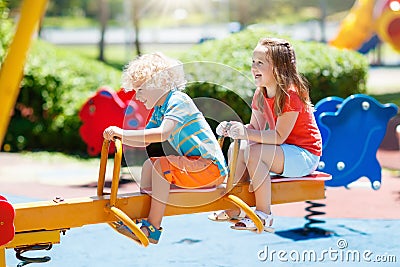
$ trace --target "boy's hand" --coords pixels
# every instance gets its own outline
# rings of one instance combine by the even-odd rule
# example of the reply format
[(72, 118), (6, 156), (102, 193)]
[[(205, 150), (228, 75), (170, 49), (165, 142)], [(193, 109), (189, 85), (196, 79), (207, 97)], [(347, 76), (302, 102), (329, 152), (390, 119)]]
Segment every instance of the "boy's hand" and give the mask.
[(109, 140), (113, 140), (114, 137), (119, 138), (121, 139), (123, 134), (123, 130), (121, 128), (114, 126), (110, 126), (104, 130), (103, 135), (104, 139)]

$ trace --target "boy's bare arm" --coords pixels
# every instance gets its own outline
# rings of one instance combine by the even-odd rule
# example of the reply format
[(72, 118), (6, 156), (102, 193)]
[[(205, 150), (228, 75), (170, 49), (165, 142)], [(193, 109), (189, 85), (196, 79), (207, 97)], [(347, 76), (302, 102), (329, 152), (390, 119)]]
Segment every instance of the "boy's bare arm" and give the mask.
[(123, 137), (122, 141), (123, 143), (123, 144), (133, 147), (145, 147), (149, 145), (149, 143), (141, 142), (134, 141), (128, 140), (127, 139)]
[(138, 130), (124, 130), (116, 126), (111, 126), (104, 130), (103, 135), (105, 139), (110, 140), (114, 138), (120, 138), (124, 144), (134, 147), (144, 147), (151, 143), (162, 142), (168, 139), (176, 125), (177, 121), (169, 119), (165, 119), (158, 128), (154, 128)]
[(124, 130), (122, 133), (122, 137), (123, 143), (128, 145), (135, 146), (139, 145), (140, 146), (145, 146), (151, 143), (162, 142), (167, 140), (171, 134), (177, 123), (177, 121), (169, 119), (165, 119), (158, 128), (154, 128), (139, 130)]

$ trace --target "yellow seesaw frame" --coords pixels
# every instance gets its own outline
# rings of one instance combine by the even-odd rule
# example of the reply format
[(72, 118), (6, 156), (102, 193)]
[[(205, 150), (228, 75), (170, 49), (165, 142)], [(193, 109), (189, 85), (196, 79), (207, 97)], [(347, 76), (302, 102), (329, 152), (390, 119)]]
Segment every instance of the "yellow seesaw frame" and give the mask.
[[(13, 240), (7, 244), (0, 247), (0, 267), (6, 267), (5, 250), (13, 248), (28, 248), (35, 245), (60, 244), (60, 234), (72, 228), (101, 223), (109, 223), (112, 227), (112, 222), (122, 220), (139, 237), (141, 246), (147, 246), (150, 242), (132, 220), (147, 217), (150, 206), (150, 196), (138, 192), (127, 194), (118, 194), (119, 179), (122, 155), (122, 145), (119, 139), (115, 141), (116, 148), (111, 190), (110, 194), (104, 193), (105, 174), (108, 155), (109, 141), (104, 141), (102, 151), (98, 181), (97, 196), (62, 200), (33, 202), (13, 205), (16, 211), (15, 224), (16, 234)], [(38, 0), (34, 1), (24, 0), (22, 6), (18, 25), (14, 37), (0, 71), (0, 147), (2, 144), (10, 117), (9, 115), (15, 103), (19, 90), (19, 85), (26, 56), (33, 36), (37, 28), (38, 23), (45, 11), (48, 0)], [(204, 212), (234, 208), (238, 206), (244, 210), (249, 217), (255, 221), (258, 233), (262, 231), (262, 223), (250, 207), (255, 205), (254, 195), (248, 191), (249, 182), (233, 184), (234, 171), (230, 171), (227, 183), (210, 192), (180, 192), (170, 193), (169, 203), (185, 203), (187, 206), (168, 205), (165, 212), (166, 216)], [(272, 204), (278, 204), (321, 199), (325, 199), (325, 188), (323, 180), (295, 180), (295, 181), (272, 182)], [(238, 154), (239, 142), (235, 141), (233, 154)], [(234, 159), (231, 164), (231, 168), (237, 165)], [(224, 141), (220, 139), (220, 144)]]
[[(34, 245), (55, 244), (60, 243), (60, 234), (69, 229), (92, 224), (107, 223), (112, 226), (112, 222), (121, 220), (137, 235), (140, 240), (139, 244), (145, 247), (150, 243), (147, 238), (134, 222), (133, 220), (147, 217), (150, 206), (150, 196), (139, 192), (124, 194), (118, 194), (118, 189), (122, 156), (122, 143), (118, 138), (115, 142), (116, 151), (114, 158), (113, 174), (110, 194), (104, 193), (104, 186), (108, 155), (109, 141), (103, 141), (98, 180), (97, 196), (62, 200), (63, 201), (42, 201), (29, 203), (15, 204), (14, 207), (16, 211), (15, 223), (16, 233), (15, 238), (9, 243), (0, 248), (0, 267), (5, 267), (5, 249), (26, 247)], [(171, 192), (169, 199), (169, 203), (185, 203), (185, 206), (177, 205), (167, 205), (165, 216), (188, 214), (235, 208), (235, 206), (242, 208), (246, 213), (256, 224), (258, 233), (262, 232), (263, 228), (261, 221), (250, 207), (255, 205), (254, 195), (248, 191), (249, 182), (233, 183), (235, 173), (236, 159), (239, 148), (239, 141), (234, 141), (233, 159), (230, 165), (231, 170), (226, 183), (210, 192)], [(278, 204), (321, 199), (325, 199), (325, 189), (324, 180), (295, 180), (295, 181), (272, 182), (272, 204)], [(219, 139), (220, 145), (224, 139)]]

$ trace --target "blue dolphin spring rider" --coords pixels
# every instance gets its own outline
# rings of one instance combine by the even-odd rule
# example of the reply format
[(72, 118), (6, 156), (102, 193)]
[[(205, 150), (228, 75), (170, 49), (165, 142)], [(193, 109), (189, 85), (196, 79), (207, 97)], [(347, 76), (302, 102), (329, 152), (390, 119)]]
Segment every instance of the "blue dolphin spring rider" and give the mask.
[(376, 153), (385, 134), (388, 121), (397, 114), (398, 107), (392, 103), (386, 104), (381, 104), (375, 99), (369, 96), (361, 94), (356, 94), (348, 97), (344, 100), (338, 97), (329, 97), (321, 100), (315, 105), (316, 110), (315, 115), (318, 126), (321, 132), (323, 144), (323, 153), (319, 165), (318, 170), (323, 171), (332, 175), (332, 180), (326, 181), (326, 186), (338, 187), (339, 186), (346, 186), (351, 183), (362, 177), (366, 177), (370, 180), (372, 188), (376, 190), (380, 188), (381, 182), (381, 167), (376, 157)]

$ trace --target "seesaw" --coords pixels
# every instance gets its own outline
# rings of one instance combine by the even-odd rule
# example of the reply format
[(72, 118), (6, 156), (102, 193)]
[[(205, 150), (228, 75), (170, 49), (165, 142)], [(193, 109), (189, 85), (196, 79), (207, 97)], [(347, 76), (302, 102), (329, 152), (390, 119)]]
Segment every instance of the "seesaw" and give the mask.
[[(60, 244), (60, 235), (69, 229), (92, 224), (107, 223), (113, 227), (113, 221), (123, 221), (139, 238), (138, 244), (145, 247), (149, 245), (149, 240), (135, 224), (134, 219), (146, 218), (150, 207), (150, 196), (139, 192), (124, 194), (118, 194), (118, 189), (122, 155), (122, 144), (120, 140), (115, 140), (115, 151), (112, 182), (110, 193), (104, 193), (105, 174), (107, 165), (108, 153), (110, 142), (105, 140), (102, 147), (97, 190), (97, 196), (71, 199), (56, 199), (52, 201), (44, 201), (11, 205), (3, 198), (0, 202), (1, 215), (0, 220), (0, 248), (0, 267), (6, 267), (5, 250), (15, 248), (17, 258), (25, 262), (47, 262), (50, 257), (36, 258), (23, 257), (22, 253), (31, 250), (51, 249), (52, 244)], [(261, 221), (250, 207), (255, 205), (254, 195), (248, 191), (249, 182), (243, 182), (234, 185), (233, 180), (236, 163), (236, 156), (239, 150), (239, 142), (234, 140), (233, 159), (226, 183), (205, 192), (200, 191), (190, 192), (171, 192), (168, 205), (165, 214), (167, 216), (205, 212), (238, 207), (242, 208), (250, 218), (255, 221), (258, 233), (262, 232), (263, 228)], [(278, 204), (321, 199), (325, 199), (325, 180), (332, 178), (328, 174), (317, 172), (309, 176), (290, 179), (280, 177), (272, 179), (272, 204)], [(220, 146), (223, 142), (223, 138), (219, 138)], [(186, 203), (183, 206), (176, 203)]]

